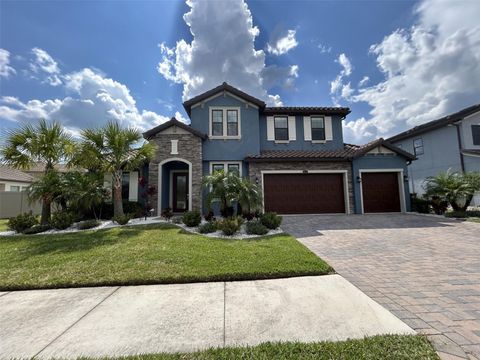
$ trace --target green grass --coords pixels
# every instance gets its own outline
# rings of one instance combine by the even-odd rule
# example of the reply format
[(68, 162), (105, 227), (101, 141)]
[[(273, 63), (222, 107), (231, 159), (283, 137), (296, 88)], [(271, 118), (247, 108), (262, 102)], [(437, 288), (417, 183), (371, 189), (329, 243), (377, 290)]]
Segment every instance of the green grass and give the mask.
[(433, 360), (439, 360), (438, 355), (425, 337), (417, 335), (385, 335), (365, 338), (361, 340), (350, 340), (338, 342), (302, 343), (265, 343), (255, 347), (219, 348), (192, 353), (176, 354), (153, 354), (124, 357), (120, 359), (143, 360), (231, 360), (237, 359), (246, 360), (252, 359), (259, 360), (268, 360), (273, 359), (277, 360), (298, 359), (306, 360), (310, 359), (321, 360)]
[(473, 222), (480, 223), (480, 217), (469, 217), (468, 216), (467, 221)]
[(0, 232), (7, 231), (9, 230), (8, 225), (7, 227), (8, 219), (0, 219)]
[(173, 225), (158, 225), (136, 226), (66, 234), (46, 235), (23, 235), (0, 238), (0, 290), (116, 285), (172, 283), (277, 278), (282, 277), (326, 274), (332, 272), (330, 266), (316, 256), (291, 236), (283, 234), (248, 240), (215, 239), (189, 233)]

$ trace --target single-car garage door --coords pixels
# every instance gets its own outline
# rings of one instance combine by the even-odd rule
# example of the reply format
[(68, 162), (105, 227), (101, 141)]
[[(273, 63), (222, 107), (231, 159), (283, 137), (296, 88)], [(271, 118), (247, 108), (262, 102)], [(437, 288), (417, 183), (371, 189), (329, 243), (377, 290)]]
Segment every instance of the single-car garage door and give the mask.
[(342, 173), (313, 173), (305, 174), (264, 174), (264, 197), (265, 211), (272, 211), (281, 214), (308, 214), (331, 213), (345, 213), (344, 176)]
[(395, 212), (401, 212), (398, 173), (396, 172), (365, 172), (361, 174), (362, 182), (362, 192), (364, 213)]

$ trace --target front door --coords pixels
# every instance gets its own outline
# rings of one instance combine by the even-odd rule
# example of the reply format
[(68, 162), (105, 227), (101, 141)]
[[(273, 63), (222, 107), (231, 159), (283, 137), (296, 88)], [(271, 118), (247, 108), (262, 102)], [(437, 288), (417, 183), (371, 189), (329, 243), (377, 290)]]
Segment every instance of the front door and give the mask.
[(173, 173), (173, 189), (172, 203), (173, 201), (172, 208), (173, 212), (184, 212), (188, 210), (188, 173)]

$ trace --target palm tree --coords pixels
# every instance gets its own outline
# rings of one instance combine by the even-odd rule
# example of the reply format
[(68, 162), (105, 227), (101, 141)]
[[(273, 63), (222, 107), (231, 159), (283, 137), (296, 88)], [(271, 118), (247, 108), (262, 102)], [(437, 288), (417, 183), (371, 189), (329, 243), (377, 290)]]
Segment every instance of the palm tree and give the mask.
[(234, 172), (226, 173), (222, 170), (220, 170), (208, 175), (203, 178), (203, 184), (209, 191), (207, 195), (206, 202), (208, 208), (211, 209), (211, 205), (214, 203), (219, 203), (222, 216), (228, 216), (233, 203), (238, 200), (238, 175)]
[(114, 216), (123, 216), (122, 191), (122, 179), (123, 171), (135, 170), (146, 161), (152, 157), (154, 153), (154, 147), (152, 144), (145, 142), (138, 148), (133, 148), (142, 138), (140, 131), (134, 128), (122, 128), (117, 122), (111, 121), (106, 124), (103, 128), (83, 130), (81, 134), (82, 142), (80, 149), (74, 161), (74, 163), (103, 174), (112, 174), (113, 184), (113, 194)]
[(240, 178), (238, 184), (238, 202), (241, 207), (243, 214), (247, 215), (251, 215), (255, 211), (260, 209), (262, 204), (262, 197), (261, 192), (258, 186), (250, 181), (250, 179), (246, 178)]
[(60, 204), (64, 204), (63, 200), (62, 187), (62, 180), (60, 175), (56, 171), (49, 169), (42, 177), (32, 183), (27, 189), (28, 197), (30, 201), (41, 201), (50, 205), (47, 210), (46, 218), (49, 220), (44, 221), (43, 214), (43, 206), (42, 209), (42, 219), (41, 224), (46, 225), (49, 221), (51, 213), (51, 205), (55, 202)]
[[(36, 163), (40, 163), (45, 164), (44, 173), (46, 176), (49, 171), (55, 171), (55, 166), (62, 161), (68, 161), (74, 152), (75, 144), (70, 135), (66, 133), (63, 127), (58, 122), (48, 122), (42, 119), (37, 125), (28, 124), (19, 129), (12, 130), (7, 133), (7, 139), (5, 145), (0, 150), (0, 155), (4, 164), (15, 168), (26, 170), (33, 166)], [(45, 224), (49, 223), (51, 211), (51, 200), (50, 193), (46, 192), (44, 196), (38, 198), (42, 200), (42, 208), (41, 223)]]
[(465, 181), (464, 176), (455, 172), (450, 169), (445, 172), (443, 172), (435, 176), (431, 176), (426, 179), (425, 188), (427, 196), (435, 196), (445, 200), (451, 205), (454, 211), (461, 211), (463, 207), (461, 204), (466, 202), (467, 197), (472, 193), (471, 187), (467, 181)]

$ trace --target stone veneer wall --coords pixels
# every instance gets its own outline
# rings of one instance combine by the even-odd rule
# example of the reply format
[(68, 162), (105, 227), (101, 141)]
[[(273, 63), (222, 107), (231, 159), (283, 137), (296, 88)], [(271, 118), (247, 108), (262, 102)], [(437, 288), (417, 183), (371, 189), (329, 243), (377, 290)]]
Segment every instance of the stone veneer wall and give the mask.
[[(149, 185), (157, 188), (156, 194), (152, 196), (150, 202), (156, 210), (156, 214), (159, 214), (158, 203), (158, 193), (162, 190), (158, 188), (159, 163), (169, 158), (177, 158), (184, 159), (192, 163), (192, 173), (188, 175), (192, 177), (192, 210), (196, 210), (201, 211), (201, 205), (202, 201), (201, 196), (202, 168), (202, 139), (192, 134), (183, 132), (178, 134), (164, 133), (159, 133), (149, 140), (149, 142), (155, 144), (156, 148), (154, 158), (150, 161), (149, 168)], [(178, 140), (178, 154), (171, 154), (171, 140)]]
[(308, 170), (347, 170), (348, 191), (349, 201), (349, 213), (354, 213), (354, 196), (352, 180), (352, 169), (351, 162), (341, 161), (343, 162), (249, 162), (249, 174), (251, 181), (255, 182), (258, 177), (258, 185), (262, 188), (262, 180), (261, 171), (272, 170), (301, 170), (299, 171)]

